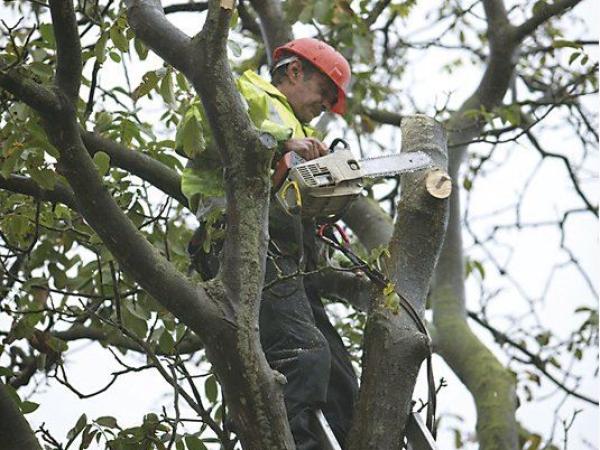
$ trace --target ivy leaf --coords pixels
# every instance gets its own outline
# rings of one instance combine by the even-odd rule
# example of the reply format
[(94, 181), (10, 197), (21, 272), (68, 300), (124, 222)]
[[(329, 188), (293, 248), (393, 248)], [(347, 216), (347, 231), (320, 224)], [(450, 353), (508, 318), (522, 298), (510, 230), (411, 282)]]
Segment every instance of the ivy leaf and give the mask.
[(102, 151), (99, 151), (94, 154), (93, 159), (95, 165), (101, 178), (107, 174), (110, 167), (110, 156), (106, 153)]

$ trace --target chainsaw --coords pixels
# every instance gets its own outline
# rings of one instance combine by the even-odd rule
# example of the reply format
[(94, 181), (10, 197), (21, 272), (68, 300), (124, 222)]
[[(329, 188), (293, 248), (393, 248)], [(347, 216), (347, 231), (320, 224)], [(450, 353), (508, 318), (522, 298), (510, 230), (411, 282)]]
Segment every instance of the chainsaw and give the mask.
[[(276, 198), (281, 207), (290, 215), (300, 214), (304, 218), (314, 218), (322, 222), (335, 222), (362, 192), (365, 178), (380, 178), (430, 167), (433, 163), (428, 155), (420, 151), (388, 155), (358, 160), (353, 154), (345, 140), (338, 138), (332, 142), (328, 155), (307, 161), (294, 152), (289, 152), (278, 162), (272, 180)], [(335, 149), (341, 143), (343, 148)]]

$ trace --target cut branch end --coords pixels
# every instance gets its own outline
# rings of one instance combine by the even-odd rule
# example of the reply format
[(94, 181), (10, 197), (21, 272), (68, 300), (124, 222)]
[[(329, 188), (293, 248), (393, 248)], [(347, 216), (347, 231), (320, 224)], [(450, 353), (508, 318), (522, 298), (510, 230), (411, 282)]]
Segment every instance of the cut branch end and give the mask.
[(425, 180), (427, 192), (435, 198), (444, 199), (450, 196), (452, 189), (452, 180), (448, 173), (441, 169), (437, 168), (431, 170), (427, 175)]

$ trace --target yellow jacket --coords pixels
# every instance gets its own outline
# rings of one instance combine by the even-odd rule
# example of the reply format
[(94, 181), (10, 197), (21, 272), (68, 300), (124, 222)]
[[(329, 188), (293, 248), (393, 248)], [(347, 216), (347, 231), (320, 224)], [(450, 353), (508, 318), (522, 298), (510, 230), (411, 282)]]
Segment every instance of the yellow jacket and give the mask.
[[(210, 151), (212, 138), (200, 102), (195, 102), (186, 113), (178, 128), (176, 140), (178, 148), (182, 148), (187, 155), (194, 160), (192, 166), (185, 169), (182, 174), (182, 192), (188, 199), (191, 209), (196, 211), (199, 217), (205, 216), (212, 209), (225, 207), (221, 170), (217, 155)], [(316, 133), (314, 129), (301, 123), (296, 117), (286, 97), (273, 85), (262, 78), (252, 71), (248, 70), (235, 82), (247, 108), (250, 119), (259, 131), (269, 133), (280, 143), (292, 138), (313, 137)]]

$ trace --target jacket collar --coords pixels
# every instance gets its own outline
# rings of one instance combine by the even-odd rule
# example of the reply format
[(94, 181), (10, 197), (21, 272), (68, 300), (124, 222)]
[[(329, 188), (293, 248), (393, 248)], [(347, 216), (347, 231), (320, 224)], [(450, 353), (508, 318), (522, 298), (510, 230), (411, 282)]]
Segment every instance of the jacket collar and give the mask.
[(249, 82), (258, 88), (264, 91), (268, 94), (277, 98), (291, 108), (287, 99), (285, 95), (280, 91), (272, 84), (261, 77), (252, 70), (248, 70), (243, 73), (242, 77), (246, 78)]

